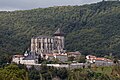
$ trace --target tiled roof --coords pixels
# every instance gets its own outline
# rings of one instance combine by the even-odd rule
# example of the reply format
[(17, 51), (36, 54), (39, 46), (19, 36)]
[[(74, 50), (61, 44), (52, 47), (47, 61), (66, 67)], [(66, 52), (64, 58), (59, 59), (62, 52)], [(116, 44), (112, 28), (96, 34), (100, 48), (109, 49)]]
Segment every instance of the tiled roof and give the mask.
[(86, 59), (89, 60), (102, 61), (113, 62), (112, 60), (102, 57), (98, 57), (90, 55), (87, 55), (87, 57), (90, 57)]
[(97, 58), (94, 60), (102, 61), (113, 62), (112, 60), (105, 58)]
[(109, 62), (114, 62), (112, 60), (108, 59), (106, 60)]
[(46, 54), (46, 56), (55, 56), (52, 54)]
[(103, 61), (107, 59), (105, 58), (97, 58), (94, 60), (98, 60)]
[(16, 58), (25, 57), (23, 55), (14, 55), (12, 56)]
[(71, 55), (73, 54), (74, 55), (80, 55), (82, 53), (78, 52), (69, 52), (66, 54)]
[(66, 56), (68, 55), (60, 54), (56, 54), (56, 56)]

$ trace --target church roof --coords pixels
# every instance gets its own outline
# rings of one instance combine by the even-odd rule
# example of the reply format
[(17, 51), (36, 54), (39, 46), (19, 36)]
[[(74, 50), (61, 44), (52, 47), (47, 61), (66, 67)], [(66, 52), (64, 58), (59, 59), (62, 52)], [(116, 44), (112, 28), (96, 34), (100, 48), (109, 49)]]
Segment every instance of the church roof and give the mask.
[(27, 55), (29, 56), (27, 56), (22, 60), (35, 60), (36, 58), (35, 57), (35, 53), (31, 52)]
[(56, 36), (63, 36), (63, 34), (60, 29), (59, 27), (56, 32), (53, 34)]

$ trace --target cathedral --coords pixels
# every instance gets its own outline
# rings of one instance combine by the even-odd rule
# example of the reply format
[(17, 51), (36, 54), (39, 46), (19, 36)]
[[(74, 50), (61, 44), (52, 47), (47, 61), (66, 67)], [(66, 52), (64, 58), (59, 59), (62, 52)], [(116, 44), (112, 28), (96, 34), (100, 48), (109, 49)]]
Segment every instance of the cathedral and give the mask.
[(44, 58), (44, 59), (52, 61), (52, 60), (57, 59), (62, 62), (68, 61), (68, 57), (75, 56), (73, 57), (77, 57), (81, 55), (81, 53), (77, 51), (75, 52), (65, 52), (64, 47), (64, 35), (59, 28), (53, 35), (52, 37), (48, 36), (40, 36), (31, 38), (31, 50), (29, 49), (23, 54), (25, 55), (20, 55), (16, 54), (18, 55), (13, 55), (12, 62), (14, 62), (18, 64), (27, 64), (25, 65), (31, 64), (29, 65), (39, 64), (39, 58)]
[(45, 54), (55, 53), (59, 53), (60, 54), (64, 53), (64, 36), (62, 32), (60, 31), (60, 27), (54, 34), (52, 37), (48, 36), (43, 36), (33, 37), (31, 40), (31, 52), (34, 52), (42, 56)]

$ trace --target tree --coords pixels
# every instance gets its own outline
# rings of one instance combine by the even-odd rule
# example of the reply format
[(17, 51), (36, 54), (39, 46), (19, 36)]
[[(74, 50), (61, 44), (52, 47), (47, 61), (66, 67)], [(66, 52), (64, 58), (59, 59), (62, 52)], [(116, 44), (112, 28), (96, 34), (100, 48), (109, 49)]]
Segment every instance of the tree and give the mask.
[(16, 65), (12, 64), (9, 65), (4, 68), (1, 68), (0, 71), (0, 80), (27, 80), (28, 78), (27, 72), (23, 69), (18, 69), (20, 68)]
[(119, 62), (117, 58), (114, 58), (113, 62), (116, 64), (119, 64)]
[(77, 60), (77, 62), (81, 63), (85, 63), (86, 61), (86, 59), (84, 55), (79, 56), (76, 60)]

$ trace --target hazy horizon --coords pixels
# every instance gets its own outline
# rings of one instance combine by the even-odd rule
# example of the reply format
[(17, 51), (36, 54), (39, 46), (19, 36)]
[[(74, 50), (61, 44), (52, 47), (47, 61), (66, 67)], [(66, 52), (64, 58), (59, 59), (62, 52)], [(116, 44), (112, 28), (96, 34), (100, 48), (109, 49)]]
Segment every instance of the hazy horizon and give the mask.
[(27, 10), (37, 8), (44, 8), (56, 6), (66, 6), (71, 5), (72, 6), (77, 5), (81, 5), (94, 3), (102, 1), (103, 0), (11, 0), (13, 1), (7, 0), (2, 1), (4, 0), (0, 0), (0, 11), (7, 11), (22, 10)]

